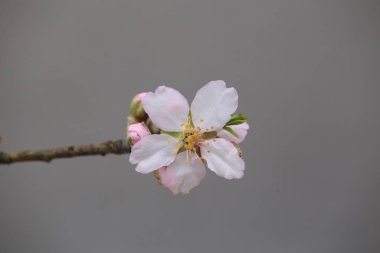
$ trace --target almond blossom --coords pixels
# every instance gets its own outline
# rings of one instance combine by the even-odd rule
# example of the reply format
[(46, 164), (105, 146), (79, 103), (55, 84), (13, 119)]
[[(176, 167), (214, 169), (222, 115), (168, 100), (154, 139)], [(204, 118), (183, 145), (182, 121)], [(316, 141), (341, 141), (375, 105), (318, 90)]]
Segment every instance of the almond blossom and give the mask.
[(151, 121), (161, 129), (161, 134), (155, 134), (146, 136), (137, 142), (132, 148), (130, 159), (131, 164), (137, 164), (136, 171), (144, 174), (156, 171), (159, 175), (162, 184), (171, 190), (173, 194), (186, 193), (199, 184), (206, 174), (205, 164), (212, 171), (218, 175), (227, 179), (239, 179), (244, 175), (245, 164), (233, 142), (237, 144), (243, 140), (249, 127), (247, 124), (239, 127), (235, 125), (227, 128), (226, 124), (232, 119), (231, 115), (236, 111), (238, 104), (238, 95), (235, 88), (227, 88), (224, 81), (219, 80), (210, 82), (199, 90), (190, 106), (186, 98), (178, 91), (170, 87), (160, 86), (153, 92), (146, 94), (143, 100), (143, 106)]

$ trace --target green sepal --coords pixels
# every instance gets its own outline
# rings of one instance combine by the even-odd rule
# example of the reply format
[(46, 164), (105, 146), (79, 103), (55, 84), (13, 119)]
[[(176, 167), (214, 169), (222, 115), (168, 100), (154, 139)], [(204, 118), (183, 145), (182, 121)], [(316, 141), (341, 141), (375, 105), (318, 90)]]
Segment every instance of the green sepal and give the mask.
[(143, 104), (141, 99), (139, 99), (139, 95), (136, 95), (132, 100), (132, 101), (130, 105), (129, 116), (133, 118), (134, 120), (138, 122), (142, 122), (146, 120), (147, 116), (147, 115), (143, 107)]
[(183, 138), (183, 133), (181, 132), (170, 132), (162, 130), (161, 129), (161, 134), (167, 134), (177, 139), (179, 139)]
[(238, 136), (236, 132), (231, 128), (229, 126), (226, 126), (222, 128), (224, 129), (234, 136), (238, 138)]
[(226, 124), (226, 126), (234, 125), (238, 125), (243, 123), (247, 121), (248, 117), (246, 114), (234, 114), (236, 115), (232, 115), (230, 119)]
[(215, 131), (211, 131), (213, 132), (207, 132), (203, 133), (203, 137), (206, 139), (211, 139), (216, 138), (217, 134), (217, 132)]
[(236, 120), (232, 122), (225, 124), (230, 126), (233, 125), (238, 125), (242, 124), (246, 122), (246, 120)]
[(154, 173), (154, 177), (155, 175), (156, 180), (160, 186), (161, 185), (162, 185), (161, 177), (159, 173), (159, 170), (155, 170)]

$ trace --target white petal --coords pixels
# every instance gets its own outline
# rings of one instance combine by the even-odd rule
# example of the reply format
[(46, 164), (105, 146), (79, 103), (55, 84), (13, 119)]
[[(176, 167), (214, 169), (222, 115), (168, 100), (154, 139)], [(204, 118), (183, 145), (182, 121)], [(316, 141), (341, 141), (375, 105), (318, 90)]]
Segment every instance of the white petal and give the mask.
[(230, 115), (236, 111), (238, 104), (238, 96), (237, 91), (233, 88), (226, 88), (226, 85), (224, 81), (218, 80), (220, 81), (212, 81), (207, 84), (200, 89), (197, 93), (191, 105), (191, 110), (193, 122), (196, 127), (200, 127), (204, 131), (215, 131), (221, 129), (227, 123), (230, 118)]
[(176, 146), (180, 141), (166, 134), (161, 134), (159, 135), (150, 135), (145, 137), (138, 142), (132, 147), (131, 154), (129, 159), (132, 164), (137, 164), (136, 171), (144, 174), (149, 173), (163, 166), (166, 166), (173, 162), (176, 156), (173, 152), (177, 152)]
[(202, 161), (198, 157), (194, 156), (191, 158), (189, 158), (190, 162), (186, 163), (187, 156), (185, 152), (181, 152), (183, 153), (178, 154), (174, 162), (166, 168), (160, 169), (160, 175), (161, 181), (163, 185), (171, 190), (173, 194), (177, 194), (180, 192), (184, 194), (189, 193), (191, 189), (199, 185), (200, 181), (205, 177), (206, 172), (205, 167)]
[(188, 120), (189, 107), (187, 99), (179, 92), (171, 87), (161, 86), (156, 89), (154, 93), (150, 92), (144, 97), (143, 103), (144, 109), (151, 119), (157, 126), (163, 130), (173, 132), (182, 132), (181, 124), (187, 122)]
[(236, 178), (238, 179), (242, 177), (244, 173), (245, 165), (244, 160), (240, 157), (236, 148), (231, 142), (221, 138), (217, 138), (203, 143), (202, 142), (201, 153), (207, 162), (208, 168), (213, 171), (218, 175), (227, 179), (231, 179)]
[(233, 135), (227, 131), (223, 129), (218, 131), (217, 135), (220, 137), (228, 140), (238, 144), (242, 142), (245, 138), (247, 134), (247, 130), (249, 129), (249, 126), (247, 122), (245, 122), (243, 123), (238, 125), (234, 125), (228, 126), (239, 136), (237, 137)]

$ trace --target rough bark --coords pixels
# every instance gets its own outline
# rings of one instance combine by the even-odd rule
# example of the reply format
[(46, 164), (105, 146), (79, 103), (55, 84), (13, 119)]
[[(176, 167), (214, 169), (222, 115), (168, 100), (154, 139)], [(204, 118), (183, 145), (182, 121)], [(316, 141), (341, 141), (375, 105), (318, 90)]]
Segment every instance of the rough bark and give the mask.
[(130, 153), (131, 148), (126, 140), (118, 140), (114, 141), (108, 141), (103, 143), (97, 144), (79, 145), (75, 145), (57, 148), (36, 150), (27, 150), (19, 152), (12, 152), (6, 153), (0, 151), (0, 164), (9, 164), (19, 162), (34, 161), (49, 162), (54, 159), (64, 158), (68, 158), (84, 156), (92, 156), (99, 155), (104, 156), (108, 154), (114, 154), (119, 155), (123, 154)]

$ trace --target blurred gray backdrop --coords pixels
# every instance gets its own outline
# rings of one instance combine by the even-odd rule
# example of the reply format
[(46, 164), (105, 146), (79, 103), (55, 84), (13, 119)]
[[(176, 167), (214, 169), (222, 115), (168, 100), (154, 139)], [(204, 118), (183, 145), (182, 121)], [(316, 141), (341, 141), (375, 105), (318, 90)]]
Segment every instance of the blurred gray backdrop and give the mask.
[(0, 253), (53, 253), (191, 252), (281, 252), (376, 253), (380, 251), (380, 82), (380, 2), (367, 0), (254, 0), (217, 1), (205, 0), (65, 0), (0, 0), (0, 135), (4, 136), (0, 149), (7, 151), (99, 142), (123, 137), (130, 100), (137, 92), (153, 90), (162, 83), (177, 88), (191, 100), (198, 89), (210, 80), (221, 79), (236, 87), (240, 96), (238, 112), (249, 114), (252, 129), (242, 147), (247, 166), (244, 179), (229, 181), (218, 177), (210, 171), (201, 185), (185, 196), (172, 196), (168, 190), (157, 185), (153, 176), (136, 173), (128, 161), (128, 156), (89, 157), (54, 161), (50, 164), (28, 163), (0, 167)]

